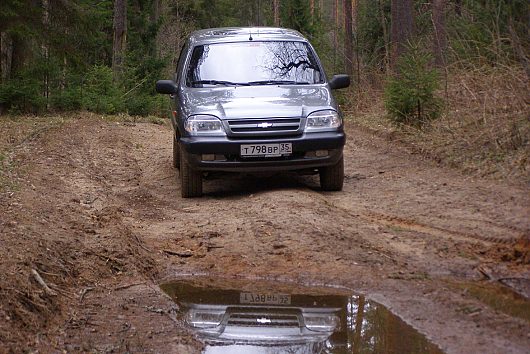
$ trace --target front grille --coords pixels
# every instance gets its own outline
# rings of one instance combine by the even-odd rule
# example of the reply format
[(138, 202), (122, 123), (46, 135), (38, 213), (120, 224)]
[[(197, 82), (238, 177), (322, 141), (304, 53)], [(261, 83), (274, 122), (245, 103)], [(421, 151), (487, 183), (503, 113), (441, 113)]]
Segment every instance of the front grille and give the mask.
[(300, 327), (299, 319), (296, 315), (292, 314), (278, 314), (256, 313), (232, 313), (229, 317), (227, 324), (235, 326), (258, 327)]
[(297, 133), (300, 130), (301, 118), (268, 118), (260, 119), (252, 118), (232, 120), (228, 120), (228, 125), (231, 132), (235, 135), (285, 135)]

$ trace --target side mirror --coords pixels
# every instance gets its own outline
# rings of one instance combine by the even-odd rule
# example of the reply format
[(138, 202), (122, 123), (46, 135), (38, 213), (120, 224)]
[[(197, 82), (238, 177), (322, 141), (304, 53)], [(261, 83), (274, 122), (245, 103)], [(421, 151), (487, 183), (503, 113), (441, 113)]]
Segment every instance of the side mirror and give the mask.
[(160, 80), (156, 82), (156, 89), (157, 93), (166, 94), (175, 94), (177, 91), (177, 87), (175, 83), (171, 80)]
[(330, 88), (333, 89), (339, 89), (346, 88), (350, 86), (350, 79), (349, 75), (341, 74), (339, 75), (334, 75), (332, 79), (329, 82)]

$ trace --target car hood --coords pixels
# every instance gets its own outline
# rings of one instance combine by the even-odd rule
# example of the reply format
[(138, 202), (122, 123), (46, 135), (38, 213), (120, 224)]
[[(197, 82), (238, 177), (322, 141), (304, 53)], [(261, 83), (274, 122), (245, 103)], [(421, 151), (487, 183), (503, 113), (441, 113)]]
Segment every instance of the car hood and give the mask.
[(243, 118), (286, 117), (304, 117), (315, 111), (325, 109), (338, 109), (327, 85), (316, 85), (311, 87), (289, 86), (216, 87), (212, 88), (187, 88), (182, 91), (181, 102), (186, 115), (199, 114), (207, 114), (214, 115), (222, 119)]

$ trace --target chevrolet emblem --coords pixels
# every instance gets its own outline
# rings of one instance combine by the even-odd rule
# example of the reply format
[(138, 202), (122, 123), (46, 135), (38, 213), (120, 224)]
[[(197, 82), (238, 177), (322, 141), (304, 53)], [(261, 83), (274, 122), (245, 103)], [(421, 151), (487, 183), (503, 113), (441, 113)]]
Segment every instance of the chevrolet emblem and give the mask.
[(257, 125), (258, 128), (262, 128), (264, 129), (269, 128), (273, 126), (273, 124), (271, 123), (263, 122), (265, 123), (261, 123)]
[(273, 322), (270, 319), (266, 318), (259, 318), (255, 320), (257, 321), (257, 322), (261, 324), (265, 324)]

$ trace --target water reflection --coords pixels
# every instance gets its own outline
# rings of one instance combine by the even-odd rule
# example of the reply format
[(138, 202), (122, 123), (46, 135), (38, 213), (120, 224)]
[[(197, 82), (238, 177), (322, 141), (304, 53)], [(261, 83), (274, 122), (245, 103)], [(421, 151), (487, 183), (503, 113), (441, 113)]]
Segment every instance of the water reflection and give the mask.
[(270, 77), (276, 80), (284, 79), (293, 80), (297, 82), (318, 83), (322, 82), (322, 77), (318, 63), (312, 51), (306, 43), (298, 42), (264, 42), (268, 51), (267, 55), (263, 55), (262, 60), (266, 64), (260, 67), (269, 72)]
[(379, 304), (366, 300), (364, 296), (354, 295), (336, 289), (303, 287), (276, 283), (239, 281), (202, 278), (181, 280), (164, 284), (161, 287), (181, 308), (183, 318), (205, 344), (204, 353), (404, 353), (442, 353), (437, 347), (430, 343), (427, 339)]

